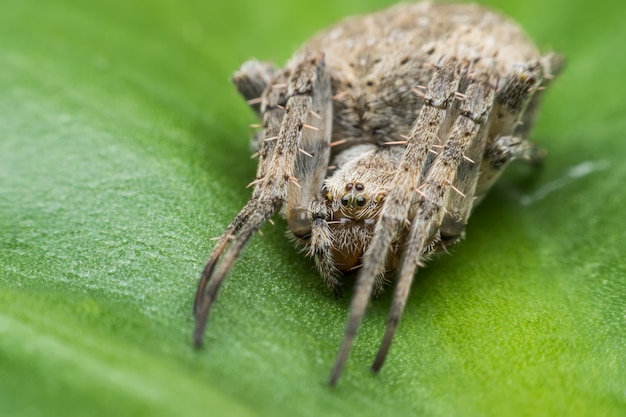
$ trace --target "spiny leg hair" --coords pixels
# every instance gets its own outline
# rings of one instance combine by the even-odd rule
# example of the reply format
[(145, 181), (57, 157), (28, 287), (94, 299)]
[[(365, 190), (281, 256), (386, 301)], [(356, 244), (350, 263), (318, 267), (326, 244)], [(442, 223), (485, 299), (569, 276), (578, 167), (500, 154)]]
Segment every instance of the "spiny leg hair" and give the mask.
[[(200, 348), (211, 306), (229, 270), (252, 235), (274, 214), (280, 209), (287, 195), (290, 183), (302, 187), (294, 176), (304, 129), (308, 127), (324, 131), (323, 136), (330, 135), (328, 131), (305, 124), (311, 117), (314, 104), (324, 100), (330, 102), (330, 83), (325, 69), (323, 55), (318, 54), (314, 56), (305, 56), (295, 67), (288, 80), (286, 106), (279, 105), (281, 95), (274, 92), (279, 86), (270, 87), (270, 93), (263, 96), (262, 111), (264, 115), (265, 143), (275, 141), (275, 144), (262, 147), (266, 154), (261, 154), (258, 175), (263, 175), (253, 182), (255, 187), (251, 199), (231, 223), (224, 234), (220, 238), (208, 260), (198, 285), (194, 307), (196, 322), (194, 334), (194, 345)], [(273, 113), (274, 109), (282, 110), (283, 114), (282, 119)], [(276, 131), (277, 123), (280, 119), (280, 129)]]
[(419, 184), (430, 148), (438, 142), (440, 137), (449, 121), (452, 106), (461, 81), (466, 76), (467, 68), (465, 63), (450, 58), (441, 61), (436, 67), (428, 87), (420, 112), (409, 133), (405, 154), (392, 181), (386, 200), (375, 228), (374, 236), (365, 254), (363, 265), (358, 276), (353, 297), (350, 306), (343, 340), (329, 379), (329, 385), (335, 385), (341, 374), (371, 295), (377, 275), (383, 274), (388, 251), (390, 246), (401, 234), (416, 191), (407, 194), (406, 190), (415, 190)]
[[(443, 148), (433, 163), (424, 181), (419, 187), (421, 192), (417, 200), (418, 208), (405, 242), (405, 247), (399, 271), (399, 276), (383, 340), (372, 366), (373, 372), (378, 372), (383, 365), (405, 305), (417, 266), (421, 266), (421, 256), (429, 239), (441, 224), (449, 198), (456, 193), (469, 202), (472, 201), (476, 184), (475, 175), (466, 175), (467, 181), (458, 181), (459, 168), (464, 164), (471, 164), (465, 155), (473, 148), (483, 153), (489, 126), (488, 123), (494, 99), (494, 90), (487, 75), (474, 76), (465, 94), (468, 98), (463, 101), (460, 113), (451, 130)], [(457, 180), (456, 186), (452, 185)]]
[[(405, 244), (405, 250), (399, 270), (399, 276), (385, 333), (372, 367), (373, 372), (378, 372), (383, 365), (405, 306), (417, 267), (420, 266), (420, 258), (429, 237), (435, 228), (440, 227), (445, 214), (454, 214), (463, 227), (469, 216), (479, 176), (474, 171), (478, 168), (475, 162), (484, 154), (494, 169), (501, 170), (504, 165), (513, 158), (527, 158), (531, 160), (538, 158), (536, 148), (527, 140), (511, 136), (498, 137), (486, 150), (486, 141), (490, 128), (490, 118), (495, 101), (499, 108), (499, 114), (510, 119), (508, 129), (501, 126), (500, 131), (514, 131), (542, 79), (541, 66), (530, 63), (521, 70), (513, 70), (505, 79), (502, 87), (496, 93), (487, 74), (475, 76), (467, 90), (460, 113), (442, 151), (434, 161), (424, 182), (420, 187), (420, 196), (417, 201), (418, 209)], [(461, 207), (455, 214), (445, 208)]]
[[(207, 293), (206, 289), (217, 263), (227, 246), (234, 238), (256, 208), (262, 189), (260, 182), (265, 174), (268, 157), (273, 150), (276, 140), (262, 141), (259, 153), (259, 162), (252, 197), (233, 220), (218, 240), (205, 266), (198, 284), (193, 311), (197, 321), (199, 318), (201, 305)], [(286, 90), (283, 84), (287, 81), (288, 73), (281, 73), (276, 78), (272, 86), (263, 92), (262, 101), (263, 123), (264, 128), (263, 137), (270, 138), (278, 137), (285, 111), (286, 97)], [(248, 76), (241, 73), (233, 78), (239, 89), (239, 84), (259, 87), (258, 78), (255, 73)], [(248, 81), (256, 78), (258, 82)], [(251, 91), (245, 87), (243, 91)]]

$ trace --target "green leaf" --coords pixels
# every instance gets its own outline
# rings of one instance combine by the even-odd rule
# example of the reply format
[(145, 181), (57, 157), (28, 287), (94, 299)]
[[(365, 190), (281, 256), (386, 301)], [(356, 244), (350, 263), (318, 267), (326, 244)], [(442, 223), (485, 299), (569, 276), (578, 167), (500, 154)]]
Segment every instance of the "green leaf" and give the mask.
[(569, 67), (547, 95), (534, 138), (548, 150), (545, 168), (530, 179), (522, 166), (505, 176), (473, 215), (463, 243), (419, 273), (386, 367), (378, 377), (367, 371), (381, 337), (390, 300), (389, 292), (373, 303), (364, 322), (344, 376), (336, 390), (324, 385), (342, 335), (349, 297), (337, 301), (326, 292), (311, 264), (283, 236), (283, 220), (253, 239), (222, 290), (209, 325), (205, 349), (196, 353), (191, 346), (191, 305), (199, 272), (213, 242), (250, 195), (245, 186), (256, 172), (247, 143), (254, 117), (227, 79), (240, 63), (252, 57), (283, 63), (302, 41), (341, 17), (384, 7), (389, 1), (362, 1), (297, 3), (284, 0), (256, 2), (104, 0), (7, 1), (0, 14), (0, 415), (124, 415), (361, 416), (406, 415), (447, 416), (520, 415), (617, 416), (626, 414), (626, 268), (624, 264), (626, 181), (626, 120), (623, 116), (626, 71), (624, 3), (569, 1), (488, 2), (520, 21), (542, 48), (563, 51)]

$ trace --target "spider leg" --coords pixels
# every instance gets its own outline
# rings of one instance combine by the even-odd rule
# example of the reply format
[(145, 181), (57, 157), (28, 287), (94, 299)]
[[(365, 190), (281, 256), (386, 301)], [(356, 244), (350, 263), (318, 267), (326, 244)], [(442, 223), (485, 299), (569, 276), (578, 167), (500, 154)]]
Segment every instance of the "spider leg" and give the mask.
[(361, 322), (377, 276), (384, 272), (386, 258), (390, 246), (403, 232), (404, 223), (408, 216), (415, 192), (406, 193), (406, 190), (415, 190), (420, 181), (431, 145), (437, 144), (440, 137), (450, 123), (450, 111), (461, 80), (465, 77), (467, 67), (450, 58), (437, 66), (431, 79), (419, 114), (409, 133), (405, 154), (399, 165), (387, 195), (371, 242), (364, 257), (363, 265), (358, 276), (354, 295), (351, 302), (343, 340), (329, 379), (329, 385), (335, 385), (341, 374)]
[(549, 53), (542, 56), (539, 61), (542, 68), (542, 79), (525, 109), (521, 124), (516, 127), (515, 136), (527, 138), (536, 119), (538, 114), (539, 107), (545, 91), (549, 86), (554, 78), (561, 72), (565, 64), (565, 60), (563, 56), (557, 53)]
[[(502, 81), (496, 95), (490, 131), (491, 142), (487, 144), (484, 155), (481, 160), (480, 175), (475, 194), (478, 200), (482, 198), (495, 182), (506, 165), (515, 158), (524, 159), (539, 167), (543, 152), (526, 138), (533, 124), (538, 103), (538, 95), (543, 92), (537, 88), (544, 85), (544, 67), (560, 65), (558, 61), (554, 58), (552, 64), (543, 64), (538, 61), (520, 65), (516, 65)], [(558, 57), (554, 54), (547, 57)]]
[[(434, 229), (438, 229), (440, 236), (461, 236), (472, 208), (508, 162), (518, 157), (536, 163), (541, 160), (542, 152), (531, 142), (519, 136), (499, 136), (488, 145), (489, 133), (494, 131), (494, 124), (498, 124), (497, 132), (511, 133), (520, 132), (521, 125), (527, 133), (531, 127), (519, 122), (525, 120), (532, 125), (532, 117), (524, 117), (536, 99), (537, 86), (542, 85), (544, 67), (536, 63), (530, 63), (513, 69), (505, 79), (502, 88), (495, 92), (485, 75), (469, 86), (466, 94), (470, 99), (464, 105), (441, 155), (437, 157), (424, 183), (420, 188), (419, 208), (405, 244), (406, 249), (399, 272), (399, 277), (385, 334), (372, 367), (373, 372), (378, 372), (384, 363), (408, 296), (416, 268), (420, 265), (420, 256), (429, 237), (433, 235)], [(485, 177), (491, 181), (485, 187)], [(553, 69), (558, 61), (551, 61)], [(453, 170), (446, 170), (450, 166), (457, 167)], [(483, 161), (479, 170), (478, 161)], [(446, 172), (448, 176), (439, 175)]]
[[(312, 106), (317, 96), (331, 95), (324, 90), (329, 84), (322, 54), (314, 57), (305, 57), (296, 64), (288, 82), (286, 106), (277, 136), (266, 137), (265, 142), (277, 142), (266, 147), (267, 154), (262, 156), (262, 162), (258, 172), (264, 176), (256, 180), (252, 198), (227, 229), (218, 242), (206, 265), (198, 285), (194, 307), (196, 322), (193, 340), (196, 347), (201, 346), (203, 334), (212, 304), (229, 270), (250, 238), (260, 227), (267, 220), (280, 209), (287, 195), (290, 181), (297, 184), (295, 173), (300, 144)], [(267, 136), (276, 126), (277, 118), (266, 115), (274, 109), (265, 105), (264, 122)], [(264, 103), (269, 102), (264, 95)]]
[[(198, 285), (193, 308), (194, 315), (198, 317), (203, 297), (206, 293), (206, 288), (218, 261), (224, 251), (254, 211), (258, 202), (262, 187), (260, 183), (266, 172), (268, 157), (273, 151), (276, 140), (262, 141), (259, 153), (259, 160), (253, 193), (251, 198), (233, 220), (218, 240), (204, 268)], [(263, 93), (262, 109), (264, 130), (263, 137), (268, 138), (274, 138), (278, 137), (285, 112), (286, 96), (287, 91), (282, 85), (287, 81), (289, 74), (284, 70), (273, 80), (274, 84)], [(233, 79), (241, 79), (245, 77), (241, 73), (239, 76), (235, 75)]]
[[(511, 114), (520, 113), (520, 107), (523, 114), (517, 114), (518, 120), (513, 128), (506, 129), (503, 136), (497, 137), (487, 148), (484, 159), (491, 165), (482, 170), (486, 175), (491, 170), (501, 171), (510, 161), (517, 159), (526, 161), (534, 166), (540, 166), (545, 152), (527, 138), (535, 122), (542, 97), (545, 90), (550, 84), (555, 76), (560, 73), (564, 65), (564, 59), (560, 54), (550, 53), (541, 57), (539, 61), (541, 69), (535, 64), (529, 64), (524, 70), (510, 73), (505, 83), (508, 87), (503, 88), (503, 92), (517, 89), (518, 100), (522, 102), (522, 106), (512, 107), (507, 110), (506, 106), (501, 106), (499, 112), (507, 112)], [(536, 80), (528, 86), (528, 81), (533, 79)], [(526, 85), (521, 79), (526, 79)]]
[(372, 366), (373, 372), (378, 372), (382, 367), (403, 311), (417, 267), (421, 265), (422, 255), (427, 244), (437, 232), (446, 213), (443, 207), (456, 207), (449, 201), (458, 196), (467, 202), (459, 215), (466, 217), (471, 207), (477, 180), (477, 166), (468, 160), (467, 154), (480, 154), (484, 151), (489, 125), (489, 121), (494, 100), (494, 88), (490, 85), (488, 76), (484, 74), (472, 80), (466, 92), (467, 100), (462, 104), (460, 116), (456, 120), (441, 151), (434, 161), (424, 181), (419, 187), (421, 192), (418, 201), (418, 208), (405, 242), (405, 247), (399, 271), (399, 276), (385, 333), (379, 350)]
[(506, 164), (516, 159), (520, 159), (537, 166), (541, 164), (544, 152), (532, 142), (517, 136), (499, 136), (487, 149), (485, 155), (486, 160), (489, 162), (491, 167), (496, 170), (501, 171)]
[(262, 97), (268, 85), (274, 80), (278, 71), (274, 64), (252, 60), (244, 63), (233, 75), (232, 80), (239, 92), (248, 102), (248, 103), (257, 114), (261, 116), (262, 112), (261, 105), (263, 101)]

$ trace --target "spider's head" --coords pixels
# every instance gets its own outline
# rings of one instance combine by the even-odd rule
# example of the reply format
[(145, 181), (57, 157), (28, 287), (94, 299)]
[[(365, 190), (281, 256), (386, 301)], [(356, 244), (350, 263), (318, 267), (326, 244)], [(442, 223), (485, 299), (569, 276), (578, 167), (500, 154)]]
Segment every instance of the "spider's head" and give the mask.
[(324, 191), (327, 202), (327, 206), (333, 214), (332, 218), (341, 218), (359, 221), (370, 220), (376, 221), (391, 181), (396, 171), (397, 161), (402, 155), (396, 149), (389, 147), (379, 147), (370, 144), (368, 145), (356, 145), (338, 154), (332, 162), (340, 166), (331, 176), (326, 178)]
[(341, 187), (328, 187), (326, 193), (326, 198), (332, 211), (336, 217), (358, 220), (369, 219), (375, 219), (377, 216), (383, 201), (386, 191), (374, 186), (367, 190), (363, 183), (354, 181), (356, 182), (349, 182)]
[(329, 230), (333, 244), (330, 246), (334, 267), (339, 271), (347, 273), (359, 267), (362, 262), (362, 257), (369, 245), (385, 194), (377, 183), (368, 182), (367, 186), (362, 182), (354, 180), (353, 181), (334, 187), (329, 183), (325, 191), (327, 209), (330, 213)]
[(342, 272), (349, 272), (359, 267), (372, 238), (391, 181), (395, 173), (397, 163), (393, 149), (370, 147), (363, 149), (354, 146), (336, 157), (339, 168), (325, 180), (322, 194), (325, 198), (326, 225), (322, 223), (318, 234), (320, 238), (314, 245), (315, 249), (327, 247), (319, 253), (314, 251), (315, 256), (320, 258), (318, 264), (326, 265), (332, 259), (333, 268)]

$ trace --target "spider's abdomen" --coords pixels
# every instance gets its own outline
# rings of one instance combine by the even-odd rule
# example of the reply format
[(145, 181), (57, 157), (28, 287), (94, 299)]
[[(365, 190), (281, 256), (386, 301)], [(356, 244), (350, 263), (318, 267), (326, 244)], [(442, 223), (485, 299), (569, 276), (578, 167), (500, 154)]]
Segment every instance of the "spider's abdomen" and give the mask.
[(357, 143), (367, 142), (376, 143), (399, 140), (397, 135), (406, 134), (423, 103), (422, 98), (414, 90), (428, 83), (436, 65), (442, 57), (452, 55), (472, 63), (476, 70), (489, 69), (493, 74), (509, 72), (513, 65), (540, 58), (539, 53), (521, 29), (503, 16), (476, 5), (422, 3), (402, 4), (375, 14), (347, 19), (320, 33), (304, 46), (298, 55), (312, 51), (323, 51), (331, 79), (334, 101), (333, 139), (351, 138)]

